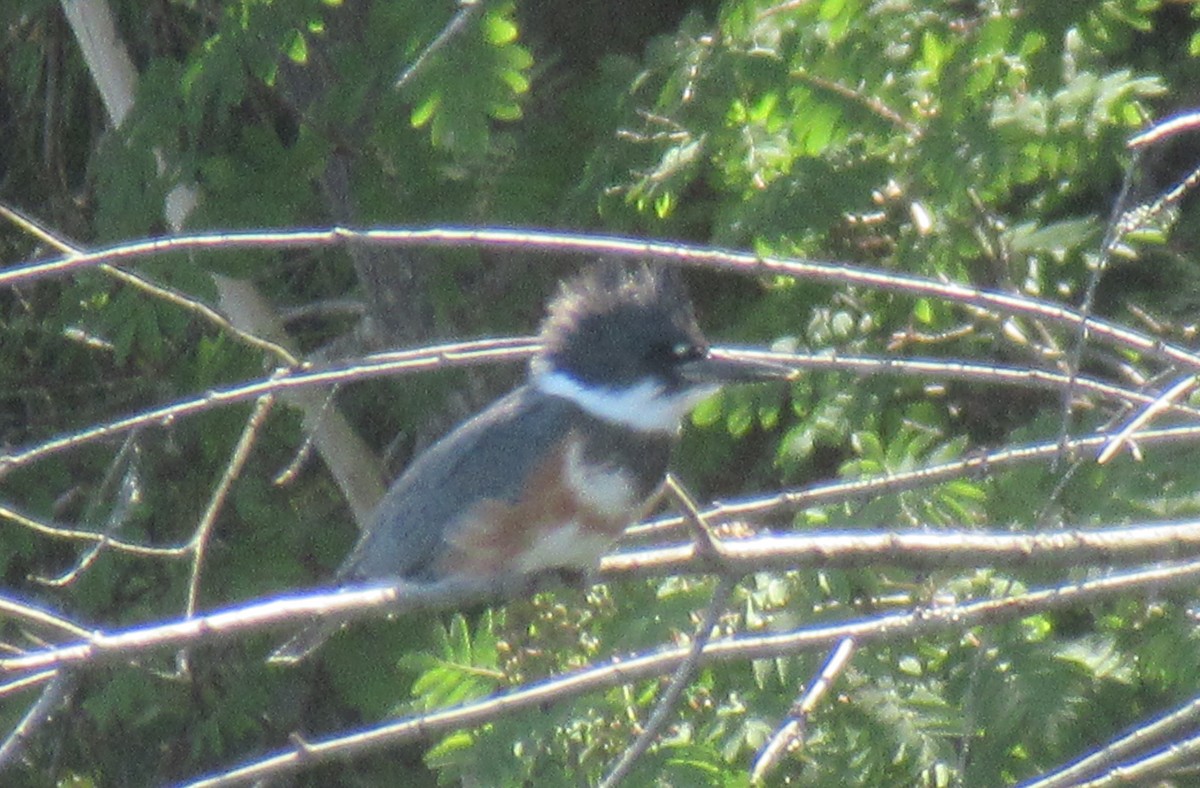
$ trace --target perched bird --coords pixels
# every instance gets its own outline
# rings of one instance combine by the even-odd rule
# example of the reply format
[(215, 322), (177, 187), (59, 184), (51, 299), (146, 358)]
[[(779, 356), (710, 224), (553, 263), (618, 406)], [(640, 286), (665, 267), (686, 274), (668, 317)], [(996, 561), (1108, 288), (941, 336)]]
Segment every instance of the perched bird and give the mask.
[[(646, 514), (664, 486), (670, 454), (687, 413), (724, 383), (789, 377), (787, 367), (712, 358), (677, 272), (600, 266), (560, 288), (541, 327), (542, 348), (531, 361), (527, 382), (464, 423), (420, 455), (393, 484), (336, 578), (343, 585), (383, 580), (436, 581), (450, 577), (497, 578), (564, 572), (582, 575), (593, 572), (627, 526)], [(314, 624), (274, 652), (269, 661), (286, 664), (303, 658), (338, 628), (335, 624)]]

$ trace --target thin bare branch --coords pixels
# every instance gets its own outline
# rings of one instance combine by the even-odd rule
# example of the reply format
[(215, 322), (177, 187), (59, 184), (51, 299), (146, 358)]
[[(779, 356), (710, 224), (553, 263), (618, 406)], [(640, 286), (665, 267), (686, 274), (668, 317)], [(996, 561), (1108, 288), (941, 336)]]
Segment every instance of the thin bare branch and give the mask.
[(1176, 115), (1154, 124), (1130, 138), (1127, 142), (1127, 148), (1135, 149), (1154, 144), (1180, 133), (1194, 131), (1200, 129), (1200, 112), (1190, 111)]
[[(601, 788), (614, 788), (627, 778), (638, 760), (654, 743), (683, 692), (695, 676), (703, 650), (727, 607), (730, 596), (737, 583), (738, 575), (726, 574), (720, 580), (701, 622), (694, 635), (688, 657), (681, 662), (647, 720), (646, 724), (636, 739), (624, 752), (600, 784)], [(673, 474), (667, 474), (666, 486), (684, 512), (685, 519), (692, 527), (694, 553), (715, 570), (724, 570), (721, 549), (704, 520), (698, 504)]]
[(713, 571), (719, 572), (724, 570), (723, 557), (720, 545), (706, 523), (700, 505), (673, 473), (668, 473), (665, 482), (666, 487), (682, 511), (685, 524), (689, 526), (696, 555), (708, 563)]
[(118, 660), (153, 649), (195, 645), (282, 624), (294, 625), (297, 620), (327, 618), (342, 620), (379, 615), (386, 610), (396, 613), (417, 609), (434, 609), (461, 606), (496, 596), (503, 588), (502, 582), (471, 579), (463, 579), (423, 585), (404, 583), (340, 589), (298, 596), (289, 596), (224, 609), (208, 614), (165, 624), (139, 627), (110, 634), (90, 631), (78, 642), (15, 656), (0, 657), (0, 675), (41, 670), (53, 667)]
[[(131, 432), (126, 438), (95, 493), (95, 499), (85, 515), (85, 522), (93, 521), (100, 506), (100, 502), (111, 494), (115, 499), (104, 525), (98, 533), (111, 537), (127, 522), (134, 502), (140, 498), (136, 467), (137, 445), (135, 432)], [(55, 577), (33, 576), (33, 580), (50, 587), (64, 587), (70, 584), (93, 564), (102, 554), (109, 543), (100, 539), (83, 551), (72, 567)], [(117, 483), (118, 476), (120, 481), (119, 487)]]
[(1160, 751), (1130, 763), (1114, 766), (1103, 774), (1089, 781), (1072, 783), (1078, 788), (1116, 788), (1120, 786), (1141, 785), (1154, 785), (1156, 780), (1176, 770), (1186, 767), (1194, 767), (1200, 756), (1200, 735), (1193, 735), (1171, 743)]
[(43, 608), (8, 597), (0, 596), (0, 617), (15, 619), (22, 621), (27, 625), (36, 627), (56, 637), (85, 638), (92, 634), (89, 630), (64, 617)]
[[(913, 569), (988, 566), (1071, 567), (1098, 560), (1120, 563), (1200, 555), (1200, 522), (1190, 521), (1169, 525), (1039, 534), (981, 534), (974, 532), (905, 533), (805, 534), (722, 541), (722, 554), (731, 577), (769, 569), (791, 569), (815, 566), (842, 568), (887, 564)], [(347, 621), (358, 618), (379, 617), (419, 609), (454, 608), (504, 593), (508, 582), (469, 578), (430, 584), (407, 584), (323, 590), (244, 604), (186, 620), (146, 626), (110, 633), (91, 633), (78, 642), (0, 659), (0, 674), (118, 659), (153, 649), (198, 643), (303, 620)], [(695, 544), (689, 544), (610, 556), (601, 563), (604, 576), (666, 576), (690, 571), (707, 572), (704, 561), (695, 559)]]
[(269, 378), (231, 387), (212, 390), (202, 395), (55, 438), (21, 450), (0, 454), (0, 478), (8, 470), (81, 445), (142, 427), (169, 424), (177, 419), (206, 411), (213, 408), (304, 387), (324, 385), (438, 368), (527, 358), (536, 346), (532, 340), (519, 338), (453, 343), (406, 351), (375, 354), (359, 361), (318, 368), (305, 367), (299, 370), (283, 370)]
[[(759, 520), (775, 513), (795, 511), (809, 507), (877, 497), (882, 494), (903, 492), (962, 477), (982, 477), (1003, 468), (1050, 460), (1062, 451), (1060, 444), (1056, 440), (1005, 448), (988, 452), (977, 452), (957, 460), (906, 471), (896, 471), (885, 476), (832, 482), (765, 495), (716, 503), (703, 512), (706, 521), (721, 521), (740, 518)], [(1169, 428), (1148, 431), (1137, 436), (1138, 441), (1146, 446), (1191, 443), (1200, 438), (1200, 426)], [(665, 516), (634, 526), (627, 530), (626, 537), (661, 537), (662, 532), (678, 529), (685, 524), (681, 516)], [(1068, 449), (1078, 452), (1096, 451), (1111, 439), (1106, 435), (1094, 435), (1070, 440)]]
[[(370, 357), (361, 364), (302, 373), (288, 373), (284, 376), (217, 392), (126, 418), (8, 454), (0, 454), (0, 469), (25, 464), (78, 445), (204, 410), (214, 402), (230, 403), (276, 391), (286, 386), (358, 375), (369, 376), (447, 364), (478, 363), (495, 358), (524, 358), (533, 349), (532, 340), (480, 341)], [(736, 501), (719, 503), (703, 513), (704, 518), (721, 520), (740, 517), (760, 518), (777, 511), (791, 511), (816, 504), (838, 502), (911, 489), (955, 478), (986, 473), (1004, 467), (1051, 459), (1061, 448), (1055, 441), (976, 454), (948, 463), (868, 479), (837, 482)], [(46, 523), (7, 505), (0, 505), (0, 516), (49, 537), (98, 544), (136, 556), (174, 558), (188, 553), (188, 544), (164, 547), (137, 544), (93, 531)], [(1168, 444), (1200, 438), (1200, 428), (1181, 427), (1150, 431), (1138, 437), (1143, 445)], [(653, 520), (630, 529), (629, 536), (641, 537), (675, 529), (685, 521), (677, 516)], [(1094, 451), (1110, 439), (1105, 436), (1092, 436), (1071, 441), (1073, 449)], [(794, 357), (783, 354), (745, 353), (747, 358), (769, 358), (782, 362)], [(872, 362), (878, 368), (894, 368), (901, 364)], [(858, 364), (861, 359), (841, 359), (845, 363)]]
[(344, 318), (348, 317), (361, 318), (367, 313), (367, 306), (362, 300), (353, 298), (330, 298), (279, 309), (279, 319), (287, 324), (304, 320), (317, 319)]
[[(139, 75), (113, 23), (113, 13), (105, 0), (60, 0), (64, 10), (114, 127), (120, 126), (134, 100)], [(105, 264), (102, 268), (131, 285), (197, 312), (243, 341), (274, 354), (288, 367), (299, 366), (298, 358), (287, 349), (290, 340), (275, 313), (252, 284), (213, 274), (212, 279), (220, 294), (221, 304), (229, 320), (188, 296), (153, 284), (143, 277)], [(385, 487), (375, 471), (378, 466), (372, 453), (339, 413), (325, 413), (319, 419), (320, 405), (300, 390), (285, 397), (305, 414), (306, 424), (321, 455), (347, 501), (360, 528), (364, 528)], [(164, 197), (164, 215), (172, 231), (179, 232), (200, 199), (197, 185), (185, 181), (176, 183)], [(152, 149), (158, 174), (166, 174), (171, 163), (162, 149)], [(276, 328), (269, 335), (258, 327)]]
[(1190, 375), (1182, 379), (1162, 393), (1151, 403), (1142, 409), (1120, 429), (1102, 449), (1096, 459), (1097, 464), (1105, 464), (1110, 460), (1130, 441), (1132, 436), (1141, 430), (1157, 416), (1193, 389), (1197, 382), (1197, 377)]
[[(1189, 520), (1172, 523), (1155, 523), (1097, 530), (1043, 531), (1028, 533), (1014, 533), (940, 529), (936, 532), (898, 532), (884, 528), (872, 531), (867, 524), (851, 533), (802, 533), (721, 540), (722, 564), (732, 574), (817, 567), (846, 569), (890, 565), (917, 571), (978, 566), (1060, 568), (1092, 564), (1125, 565), (1155, 560), (1191, 559), (1200, 556), (1200, 521)], [(708, 562), (692, 542), (682, 544), (617, 553), (604, 558), (600, 569), (605, 576), (656, 577), (707, 570)]]
[[(105, 264), (98, 266), (101, 272), (152, 297), (174, 305), (194, 314), (249, 346), (266, 351), (288, 366), (299, 365), (299, 360), (279, 344), (239, 329), (218, 312), (200, 300), (172, 288), (154, 282), (144, 275)], [(61, 252), (73, 255), (81, 254), (85, 251), (82, 247), (51, 231), (39, 222), (12, 207), (0, 203), (0, 215), (39, 240)]]
[(790, 76), (815, 87), (832, 93), (868, 110), (869, 112), (899, 128), (915, 139), (921, 137), (922, 129), (909, 121), (879, 98), (865, 94), (860, 90), (813, 73), (807, 69), (801, 68), (790, 71)]
[(775, 769), (783, 755), (801, 745), (809, 716), (848, 663), (855, 650), (855, 640), (848, 638), (838, 643), (809, 687), (795, 703), (788, 719), (779, 728), (762, 751), (751, 770), (751, 782), (758, 785)]
[(270, 394), (259, 398), (243, 429), (242, 433), (230, 457), (189, 544), (194, 556), (189, 581), (185, 614), (188, 619), (194, 617), (197, 609), (201, 574), (212, 528), (234, 482), (240, 474), (275, 400)]
[(1151, 722), (1139, 725), (1131, 732), (1066, 767), (1022, 784), (1020, 788), (1072, 788), (1134, 758), (1137, 754), (1178, 740), (1180, 736), (1195, 732), (1200, 721), (1200, 698), (1194, 698), (1187, 703)]
[[(340, 384), (390, 375), (415, 373), (440, 368), (525, 359), (537, 348), (536, 339), (518, 337), (455, 343), (378, 354), (316, 368), (309, 366), (293, 370), (282, 370), (271, 377), (219, 389), (10, 452), (0, 453), (0, 478), (8, 470), (81, 445), (143, 427), (166, 423), (220, 406), (303, 387)], [(796, 354), (717, 347), (713, 356), (765, 360), (811, 369), (852, 371), (862, 374), (908, 374), (1049, 388), (1056, 388), (1068, 383), (1068, 376), (1043, 370), (936, 360), (845, 357), (829, 354)], [(1150, 405), (1156, 397), (1111, 384), (1081, 377), (1076, 379), (1077, 389), (1118, 401)], [(1170, 410), (1192, 416), (1200, 416), (1196, 409), (1176, 404)]]
[[(793, 354), (747, 348), (714, 347), (713, 356), (769, 361), (815, 371), (847, 371), (867, 376), (903, 374), (928, 379), (952, 380), (1020, 386), (1049, 390), (1063, 390), (1072, 384), (1071, 375), (1027, 366), (1011, 366), (946, 359), (844, 356), (835, 353)], [(1073, 380), (1075, 396), (1089, 394), (1124, 404), (1149, 406), (1159, 401), (1160, 396), (1093, 378), (1078, 376)], [(1200, 410), (1176, 403), (1165, 403), (1171, 412), (1193, 417), (1200, 416)]]
[(354, 229), (335, 227), (317, 230), (232, 232), (171, 236), (137, 241), (79, 254), (23, 264), (0, 270), (0, 287), (51, 277), (68, 275), (103, 263), (120, 264), (148, 256), (194, 250), (282, 249), (335, 247), (349, 243), (397, 247), (508, 248), (629, 258), (650, 258), (672, 263), (712, 267), (747, 274), (788, 276), (807, 280), (881, 289), (914, 297), (924, 296), (1012, 315), (1019, 315), (1077, 329), (1085, 325), (1090, 336), (1200, 372), (1200, 353), (1111, 322), (1092, 317), (1058, 303), (1017, 294), (994, 291), (883, 270), (819, 261), (767, 256), (714, 248), (620, 237), (497, 228)]
[(0, 773), (2, 773), (18, 759), (33, 736), (42, 725), (47, 722), (53, 712), (68, 696), (73, 686), (71, 674), (64, 672), (58, 672), (43, 689), (40, 697), (29, 709), (13, 730), (0, 746)]
[[(284, 402), (303, 413), (306, 440), (312, 441), (343, 496), (360, 531), (367, 527), (376, 506), (387, 489), (381, 477), (379, 460), (357, 431), (331, 402), (333, 393), (294, 388), (282, 392)], [(279, 318), (273, 306), (251, 282), (215, 274), (212, 278), (222, 305), (236, 325), (243, 330), (269, 339), (290, 348), (293, 342)]]
[[(671, 671), (687, 658), (689, 648), (675, 648), (652, 654), (637, 656), (600, 667), (588, 668), (494, 697), (442, 711), (392, 721), (348, 734), (297, 744), (235, 768), (188, 783), (189, 788), (210, 788), (245, 784), (263, 778), (281, 776), (322, 762), (353, 757), (360, 754), (477, 725), (523, 709), (534, 708), (621, 684), (645, 680)], [(954, 630), (1026, 616), (1031, 613), (1085, 604), (1136, 589), (1158, 589), (1195, 584), (1200, 577), (1200, 564), (1151, 568), (1034, 592), (1014, 597), (943, 606), (875, 616), (854, 622), (762, 636), (743, 636), (707, 644), (701, 662), (770, 658), (817, 649), (829, 649), (848, 637), (860, 642), (907, 637), (949, 629)]]
[(401, 89), (411, 82), (436, 53), (465, 30), (468, 23), (483, 10), (484, 4), (483, 0), (459, 0), (459, 10), (433, 40), (405, 70), (398, 78), (394, 86), (397, 89)]
[[(159, 547), (149, 546), (118, 539), (106, 533), (52, 524), (28, 515), (8, 505), (0, 504), (0, 519), (6, 519), (39, 534), (57, 539), (86, 542), (136, 556), (173, 558), (184, 554), (187, 550), (186, 545), (173, 547)], [(4, 460), (0, 457), (0, 468)]]
[(632, 744), (626, 749), (608, 774), (599, 784), (600, 788), (614, 788), (626, 779), (632, 771), (637, 761), (655, 741), (686, 687), (692, 682), (699, 667), (704, 648), (708, 644), (721, 616), (726, 611), (731, 594), (737, 583), (735, 578), (727, 576), (720, 580), (703, 618), (694, 635), (687, 655), (676, 668), (668, 685), (658, 700), (644, 727)]
[[(1113, 206), (1098, 260), (1094, 263), (1079, 310), (1084, 319), (1078, 327), (1068, 362), (1068, 371), (1074, 376), (1079, 369), (1083, 348), (1092, 330), (1091, 312), (1100, 280), (1106, 271), (1112, 256), (1130, 233), (1162, 214), (1200, 184), (1200, 168), (1195, 168), (1181, 181), (1160, 195), (1149, 205), (1129, 209), (1128, 202), (1144, 148), (1185, 130), (1196, 128), (1196, 113), (1188, 113), (1156, 125), (1130, 139), (1128, 145), (1133, 154), (1124, 174), (1122, 185)], [(1064, 392), (1062, 425), (1059, 440), (1065, 444), (1068, 438), (1070, 401), (1073, 391), (1073, 385)], [(1119, 435), (1115, 442), (1106, 448), (1098, 461), (1102, 463), (1118, 451), (1124, 441)], [(1137, 427), (1148, 423), (1155, 414), (1152, 406), (1139, 422), (1136, 418)], [(1131, 425), (1130, 432), (1137, 428)]]
[(4, 698), (51, 680), (59, 674), (59, 670), (47, 670), (24, 675), (14, 680), (0, 684), (0, 698)]

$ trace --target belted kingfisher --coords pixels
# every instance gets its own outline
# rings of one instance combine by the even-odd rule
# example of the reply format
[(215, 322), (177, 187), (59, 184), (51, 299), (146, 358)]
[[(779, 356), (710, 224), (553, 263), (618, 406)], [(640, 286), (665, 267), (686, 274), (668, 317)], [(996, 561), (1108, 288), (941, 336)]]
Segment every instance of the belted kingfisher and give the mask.
[[(594, 571), (626, 527), (646, 514), (664, 487), (670, 452), (677, 441), (683, 417), (724, 383), (790, 377), (787, 367), (712, 358), (677, 272), (602, 265), (561, 287), (541, 327), (541, 349), (531, 361), (528, 381), (464, 423), (417, 457), (384, 496), (370, 524), (336, 576), (341, 586), (384, 579), (429, 582), (456, 576), (495, 578), (562, 572), (584, 575)], [(336, 625), (314, 624), (272, 653), (271, 663), (300, 661), (337, 629)]]

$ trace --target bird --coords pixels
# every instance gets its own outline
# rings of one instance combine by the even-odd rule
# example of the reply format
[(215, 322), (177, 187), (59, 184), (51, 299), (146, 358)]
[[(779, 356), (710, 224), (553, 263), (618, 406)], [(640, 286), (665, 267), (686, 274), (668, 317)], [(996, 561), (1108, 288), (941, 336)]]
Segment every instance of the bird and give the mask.
[[(451, 578), (537, 577), (550, 572), (583, 579), (593, 572), (627, 526), (648, 514), (665, 486), (670, 457), (689, 411), (725, 384), (790, 378), (794, 371), (781, 365), (713, 357), (677, 270), (600, 262), (561, 285), (540, 327), (540, 347), (529, 364), (527, 380), (418, 455), (387, 491), (335, 579), (342, 586), (387, 580), (432, 583)], [(317, 621), (274, 651), (268, 662), (292, 665), (316, 650), (340, 625)]]

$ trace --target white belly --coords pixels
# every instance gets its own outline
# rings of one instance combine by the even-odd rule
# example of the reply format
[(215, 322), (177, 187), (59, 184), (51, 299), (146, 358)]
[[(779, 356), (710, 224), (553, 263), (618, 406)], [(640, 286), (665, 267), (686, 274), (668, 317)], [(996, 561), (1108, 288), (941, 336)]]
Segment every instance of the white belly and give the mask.
[(590, 572), (597, 568), (600, 560), (612, 547), (613, 539), (607, 535), (581, 529), (578, 523), (571, 522), (553, 531), (541, 535), (519, 558), (519, 572), (532, 573), (565, 567), (576, 568)]
[[(521, 572), (531, 573), (554, 568), (576, 568), (590, 572), (597, 570), (601, 558), (611, 550), (620, 533), (641, 510), (642, 502), (630, 474), (621, 469), (602, 464), (591, 464), (585, 459), (582, 444), (578, 439), (568, 443), (564, 456), (562, 480), (579, 507), (587, 511), (582, 522), (572, 520), (550, 531), (541, 533), (518, 560)], [(605, 527), (597, 528), (592, 520), (602, 521)]]
[(565, 456), (564, 480), (577, 502), (597, 516), (615, 519), (621, 519), (633, 516), (639, 507), (640, 502), (633, 481), (627, 472), (604, 465), (591, 465), (584, 459), (582, 444), (574, 440), (568, 447)]

